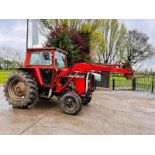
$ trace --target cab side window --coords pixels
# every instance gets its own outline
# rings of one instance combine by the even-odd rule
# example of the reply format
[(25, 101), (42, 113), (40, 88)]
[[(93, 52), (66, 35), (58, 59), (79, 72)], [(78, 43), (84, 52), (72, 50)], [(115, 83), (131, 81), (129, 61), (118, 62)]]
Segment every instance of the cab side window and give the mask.
[(64, 68), (65, 66), (65, 55), (63, 53), (59, 52), (56, 51), (55, 54), (55, 63), (56, 67), (60, 68)]
[(31, 55), (30, 61), (30, 65), (51, 65), (52, 63), (52, 54), (49, 52), (33, 52)]

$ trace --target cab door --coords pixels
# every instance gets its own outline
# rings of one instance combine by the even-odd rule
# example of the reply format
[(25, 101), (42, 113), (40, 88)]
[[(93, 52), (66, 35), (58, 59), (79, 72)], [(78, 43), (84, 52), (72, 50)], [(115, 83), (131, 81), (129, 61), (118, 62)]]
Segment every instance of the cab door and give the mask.
[(52, 84), (53, 70), (52, 68), (40, 68), (40, 73), (43, 81), (43, 85), (46, 86), (51, 86)]
[(53, 63), (53, 56), (51, 51), (35, 51), (31, 53), (30, 64), (32, 66), (35, 68), (37, 77), (35, 78), (38, 79), (38, 83), (40, 86), (52, 88), (54, 84), (55, 70), (54, 72)]

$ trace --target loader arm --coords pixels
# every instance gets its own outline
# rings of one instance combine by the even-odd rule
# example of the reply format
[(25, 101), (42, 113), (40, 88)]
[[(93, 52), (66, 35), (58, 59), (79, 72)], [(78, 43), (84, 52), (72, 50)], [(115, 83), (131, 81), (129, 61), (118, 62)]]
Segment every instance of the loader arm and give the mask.
[(115, 65), (94, 65), (83, 63), (78, 63), (80, 64), (76, 64), (71, 68), (71, 72), (75, 72), (78, 71), (82, 73), (89, 72), (99, 73), (104, 72), (111, 72), (118, 73), (127, 74), (131, 74), (134, 72), (131, 70), (121, 68), (117, 68), (117, 66)]
[(67, 69), (64, 71), (60, 73), (58, 77), (64, 77), (64, 76), (69, 74), (71, 73), (73, 74), (79, 72), (79, 74), (85, 74), (87, 72), (99, 73), (106, 72), (111, 72), (116, 73), (127, 74), (132, 75), (133, 73), (133, 71), (128, 69), (118, 68), (118, 65), (94, 65), (83, 63), (77, 63), (79, 64), (75, 64), (72, 68), (68, 69)]
[[(128, 69), (118, 68), (120, 65), (94, 65), (83, 63), (77, 63), (79, 64), (75, 64), (72, 68), (63, 70), (58, 76), (56, 83), (57, 86), (56, 91), (56, 92), (60, 92), (67, 86), (68, 86), (71, 81), (75, 79), (76, 75), (79, 75), (91, 72), (93, 73), (97, 73), (101, 74), (103, 72), (108, 72), (119, 73), (131, 76), (133, 75), (133, 71)], [(65, 85), (61, 86), (60, 87), (60, 82), (63, 77), (68, 76), (71, 75), (73, 76), (69, 78)]]

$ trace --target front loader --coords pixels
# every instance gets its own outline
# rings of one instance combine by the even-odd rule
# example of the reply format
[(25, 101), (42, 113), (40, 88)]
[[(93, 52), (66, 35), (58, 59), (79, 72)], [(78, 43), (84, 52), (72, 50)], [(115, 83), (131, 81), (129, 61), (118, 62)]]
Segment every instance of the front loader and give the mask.
[(4, 86), (4, 91), (6, 99), (9, 103), (11, 105), (15, 108), (26, 108), (32, 105), (36, 102), (38, 98), (45, 99), (49, 99), (54, 96), (59, 97), (60, 106), (63, 112), (67, 114), (74, 115), (78, 114), (81, 111), (82, 105), (87, 105), (91, 100), (94, 89), (94, 77), (93, 73), (112, 72), (121, 73), (128, 77), (132, 78), (133, 72), (131, 69), (120, 68), (120, 65), (98, 65), (94, 64), (94, 65), (83, 63), (79, 63), (68, 69), (66, 56), (64, 51), (56, 48), (34, 48), (32, 49), (28, 49), (26, 54), (26, 58), (24, 63), (22, 67), (18, 68), (17, 72), (14, 73), (9, 77)]

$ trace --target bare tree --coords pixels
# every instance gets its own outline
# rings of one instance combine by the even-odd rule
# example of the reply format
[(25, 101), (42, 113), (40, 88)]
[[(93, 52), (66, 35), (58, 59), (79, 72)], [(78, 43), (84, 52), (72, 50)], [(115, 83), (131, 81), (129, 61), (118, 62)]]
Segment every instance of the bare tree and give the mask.
[(3, 67), (3, 62), (4, 60), (1, 56), (0, 61), (0, 69), (4, 68)]
[(23, 59), (23, 51), (19, 49), (15, 49), (10, 47), (2, 47), (0, 48), (0, 52), (1, 58), (0, 67), (6, 69), (14, 69), (22, 63)]
[(136, 64), (145, 60), (153, 56), (154, 54), (154, 49), (150, 43), (149, 42), (149, 37), (145, 34), (136, 30), (131, 30), (133, 31), (128, 31), (124, 39), (124, 45), (123, 49), (119, 51), (120, 60), (124, 62), (125, 63), (132, 64)]

